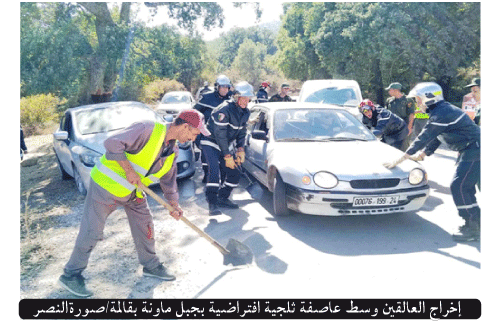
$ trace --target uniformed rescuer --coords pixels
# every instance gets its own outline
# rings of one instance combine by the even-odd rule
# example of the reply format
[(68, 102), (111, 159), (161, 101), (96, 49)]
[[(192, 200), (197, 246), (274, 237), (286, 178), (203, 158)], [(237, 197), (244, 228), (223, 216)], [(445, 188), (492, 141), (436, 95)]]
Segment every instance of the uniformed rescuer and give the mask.
[(403, 142), (408, 133), (407, 125), (400, 117), (385, 109), (379, 106), (377, 108), (370, 99), (365, 99), (359, 104), (358, 109), (363, 115), (363, 122), (368, 128), (372, 130), (373, 134), (383, 142), (396, 148), (402, 150)]
[(92, 169), (90, 184), (86, 198), (80, 228), (73, 251), (59, 279), (59, 284), (77, 296), (87, 297), (93, 294), (86, 289), (82, 272), (86, 269), (91, 252), (98, 241), (103, 239), (103, 230), (107, 218), (118, 206), (123, 206), (127, 216), (139, 261), (143, 266), (143, 275), (169, 281), (175, 280), (175, 276), (171, 275), (159, 260), (156, 254), (153, 222), (151, 213), (144, 193), (137, 188), (140, 183), (146, 186), (158, 181), (165, 197), (175, 209), (169, 214), (179, 221), (183, 213), (178, 203), (179, 198), (176, 179), (177, 174), (176, 159), (178, 155), (177, 142), (193, 141), (200, 132), (206, 135), (210, 135), (204, 124), (204, 118), (198, 111), (190, 109), (181, 112), (171, 125), (150, 121), (138, 122), (110, 137), (104, 143), (106, 152)]
[[(233, 188), (237, 186), (239, 181), (240, 175), (236, 165), (241, 165), (245, 159), (244, 143), (246, 134), (246, 126), (250, 113), (247, 107), (250, 100), (254, 95), (252, 86), (246, 82), (241, 82), (234, 86), (234, 92), (233, 99), (223, 102), (218, 108), (214, 110), (208, 123), (208, 129), (211, 133), (202, 144), (202, 149), (208, 162), (208, 179), (205, 192), (207, 201), (209, 205), (209, 216), (222, 214), (218, 207), (238, 208), (238, 205), (232, 202), (229, 198)], [(235, 150), (230, 149), (235, 146)], [(236, 160), (233, 153), (235, 151)]]
[[(212, 111), (218, 107), (222, 102), (229, 99), (232, 94), (230, 90), (231, 84), (230, 80), (227, 76), (223, 75), (219, 75), (216, 80), (215, 85), (215, 91), (204, 94), (200, 100), (195, 104), (194, 108), (199, 111), (203, 114), (206, 122), (208, 122), (210, 118)], [(202, 182), (207, 183), (208, 168), (205, 156), (202, 150), (201, 154), (201, 158), (202, 168), (204, 172), (204, 176)], [(201, 144), (205, 141), (204, 137), (201, 133), (194, 142), (201, 151)]]
[[(476, 241), (480, 239), (480, 209), (477, 203), (475, 195), (476, 191), (475, 186), (479, 181), (480, 175), (480, 128), (460, 109), (445, 101), (442, 93), (442, 89), (437, 83), (431, 82), (417, 84), (409, 94), (416, 96), (417, 104), (420, 108), (425, 108), (429, 114), (429, 120), (417, 138), (406, 151), (405, 155), (393, 162), (384, 164), (389, 168), (393, 168), (404, 160), (409, 158), (419, 162), (426, 156), (432, 155), (443, 141), (451, 150), (458, 151), (457, 166), (450, 188), (453, 199), (458, 211), (459, 216), (466, 221), (453, 235), (453, 239), (458, 242), (469, 241)], [(419, 150), (423, 151), (417, 154)]]

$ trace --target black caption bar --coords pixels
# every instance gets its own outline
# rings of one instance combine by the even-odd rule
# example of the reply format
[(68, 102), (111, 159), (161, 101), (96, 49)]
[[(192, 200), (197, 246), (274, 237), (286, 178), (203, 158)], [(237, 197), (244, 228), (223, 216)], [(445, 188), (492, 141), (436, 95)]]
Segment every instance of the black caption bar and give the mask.
[(19, 304), (19, 314), (22, 319), (430, 319), (434, 320), (443, 319), (479, 319), (481, 315), (481, 302), (477, 299), (319, 299), (76, 299), (72, 300), (60, 299), (22, 299)]

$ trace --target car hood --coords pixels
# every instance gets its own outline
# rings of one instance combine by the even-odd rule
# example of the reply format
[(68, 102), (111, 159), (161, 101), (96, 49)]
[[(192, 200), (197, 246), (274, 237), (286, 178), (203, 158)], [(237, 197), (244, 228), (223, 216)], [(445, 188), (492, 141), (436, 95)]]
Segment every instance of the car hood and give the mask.
[(82, 146), (92, 150), (100, 154), (104, 154), (105, 152), (104, 141), (111, 136), (122, 130), (116, 130), (118, 131), (113, 131), (105, 133), (101, 133), (88, 135), (84, 135), (80, 136), (78, 143)]
[(410, 160), (406, 160), (395, 168), (390, 170), (384, 167), (383, 163), (390, 162), (399, 158), (405, 153), (393, 147), (378, 141), (330, 141), (328, 142), (280, 142), (274, 143), (273, 149), (269, 156), (269, 165), (275, 165), (279, 170), (287, 167), (296, 170), (301, 170), (313, 174), (320, 171), (327, 171), (333, 173), (338, 176), (353, 177), (359, 178), (365, 176), (372, 179), (374, 175), (381, 177), (403, 177), (412, 169), (420, 165)]

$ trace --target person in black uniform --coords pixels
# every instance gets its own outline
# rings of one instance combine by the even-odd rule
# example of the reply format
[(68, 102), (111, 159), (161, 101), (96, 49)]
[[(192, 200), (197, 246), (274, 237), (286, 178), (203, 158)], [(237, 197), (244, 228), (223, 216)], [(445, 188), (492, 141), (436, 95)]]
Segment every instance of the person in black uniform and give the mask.
[(379, 106), (377, 108), (370, 99), (365, 99), (359, 104), (358, 109), (363, 115), (363, 123), (370, 129), (376, 137), (381, 138), (381, 141), (401, 150), (405, 139), (408, 134), (408, 130), (406, 122), (395, 114), (388, 110)]
[(266, 81), (262, 83), (256, 95), (257, 99), (257, 103), (259, 103), (268, 102), (269, 98), (269, 94), (268, 96), (269, 91), (271, 88), (271, 84), (267, 81)]
[[(215, 88), (213, 92), (209, 92), (202, 95), (201, 99), (195, 104), (194, 109), (200, 111), (204, 116), (206, 122), (208, 122), (210, 118), (212, 111), (218, 107), (224, 101), (229, 99), (232, 93), (230, 91), (231, 84), (230, 80), (227, 76), (223, 75), (219, 75), (216, 80), (215, 84)], [(204, 172), (204, 176), (202, 182), (205, 183), (207, 182), (208, 167), (206, 161), (203, 151), (201, 151), (201, 156), (202, 168)], [(202, 145), (205, 140), (204, 136), (200, 134), (195, 141), (195, 143), (200, 150)]]
[[(252, 86), (246, 82), (241, 82), (234, 86), (234, 92), (233, 99), (225, 101), (216, 109), (212, 113), (208, 125), (211, 135), (204, 140), (202, 144), (202, 150), (207, 160), (208, 172), (208, 178), (205, 192), (209, 207), (209, 216), (218, 215), (222, 213), (217, 207), (238, 208), (238, 205), (232, 202), (229, 198), (233, 188), (237, 186), (239, 181), (240, 175), (236, 165), (241, 165), (245, 159), (244, 143), (246, 134), (246, 125), (251, 112), (246, 108), (250, 100), (254, 95)], [(236, 159), (232, 156), (236, 150)]]
[[(406, 151), (405, 155), (393, 162), (384, 164), (387, 168), (393, 168), (404, 160), (409, 158), (419, 162), (426, 156), (432, 155), (443, 141), (452, 150), (459, 152), (456, 171), (450, 186), (451, 193), (459, 215), (466, 221), (452, 236), (456, 242), (471, 241), (476, 241), (480, 239), (480, 209), (477, 203), (475, 195), (476, 191), (475, 186), (479, 181), (480, 175), (480, 128), (459, 108), (445, 101), (442, 92), (442, 88), (434, 82), (418, 83), (409, 94), (416, 97), (417, 105), (421, 108), (426, 108), (429, 115), (429, 120), (417, 138)], [(421, 150), (420, 154), (416, 153)]]

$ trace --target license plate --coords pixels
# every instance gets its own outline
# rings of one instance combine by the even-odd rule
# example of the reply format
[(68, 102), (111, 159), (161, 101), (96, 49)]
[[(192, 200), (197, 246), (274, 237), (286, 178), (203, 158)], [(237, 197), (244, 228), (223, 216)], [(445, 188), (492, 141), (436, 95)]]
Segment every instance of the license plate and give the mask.
[(374, 206), (386, 206), (397, 205), (399, 200), (399, 196), (369, 196), (367, 197), (354, 197), (353, 206), (353, 207)]

